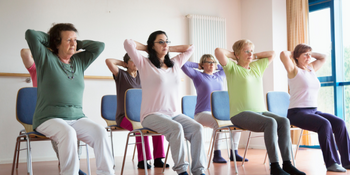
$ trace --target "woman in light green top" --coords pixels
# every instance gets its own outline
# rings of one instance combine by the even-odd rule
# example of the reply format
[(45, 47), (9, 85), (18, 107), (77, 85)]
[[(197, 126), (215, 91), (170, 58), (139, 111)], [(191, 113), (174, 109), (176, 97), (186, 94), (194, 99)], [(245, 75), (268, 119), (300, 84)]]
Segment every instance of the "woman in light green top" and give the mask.
[[(272, 61), (275, 55), (273, 51), (267, 51), (254, 54), (254, 44), (248, 40), (240, 40), (234, 43), (233, 48), (234, 52), (231, 52), (225, 49), (217, 48), (215, 51), (215, 56), (223, 67), (226, 75), (228, 86), (228, 90), (230, 101), (230, 108), (231, 122), (236, 125), (248, 130), (256, 132), (264, 132), (265, 143), (271, 164), (270, 174), (275, 175), (287, 175), (291, 174), (296, 175), (304, 175), (306, 174), (298, 170), (291, 164), (290, 145), (290, 126), (288, 118), (278, 116), (274, 114), (267, 112), (264, 102), (263, 85), (262, 77), (265, 70)], [(283, 170), (279, 165), (277, 146), (280, 149), (283, 160)]]

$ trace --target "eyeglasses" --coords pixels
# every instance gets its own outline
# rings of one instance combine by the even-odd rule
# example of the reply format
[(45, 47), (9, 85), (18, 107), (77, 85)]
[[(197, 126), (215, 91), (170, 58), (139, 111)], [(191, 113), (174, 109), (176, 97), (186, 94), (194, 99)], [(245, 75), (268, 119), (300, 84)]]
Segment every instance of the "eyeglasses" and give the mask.
[(253, 49), (252, 51), (247, 50), (243, 52), (247, 53), (245, 54), (249, 54), (249, 53), (253, 54), (254, 53)]
[(164, 43), (170, 44), (172, 42), (170, 41), (164, 41), (160, 40), (162, 41), (156, 42), (153, 43), (158, 43), (162, 45), (166, 44)]
[(204, 63), (212, 64), (216, 64), (218, 62), (212, 61), (205, 61)]

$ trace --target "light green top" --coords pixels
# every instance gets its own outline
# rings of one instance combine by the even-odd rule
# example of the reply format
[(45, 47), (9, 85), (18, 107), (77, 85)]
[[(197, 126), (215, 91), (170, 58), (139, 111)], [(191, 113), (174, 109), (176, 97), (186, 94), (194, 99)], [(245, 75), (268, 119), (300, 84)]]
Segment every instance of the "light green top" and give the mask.
[(45, 33), (32, 30), (27, 30), (25, 36), (26, 39), (33, 56), (37, 70), (37, 87), (38, 95), (36, 107), (33, 120), (33, 127), (34, 129), (47, 120), (54, 118), (61, 118), (65, 120), (76, 120), (85, 116), (82, 109), (82, 103), (84, 87), (84, 72), (93, 61), (97, 58), (104, 48), (104, 43), (93, 41), (77, 41), (77, 49), (84, 49), (85, 51), (75, 54), (70, 58), (73, 63), (72, 66), (75, 71), (73, 80), (68, 78), (71, 73), (67, 75), (62, 66), (64, 66), (68, 69), (70, 69), (70, 64), (65, 64), (60, 61), (57, 55), (50, 51), (48, 47), (49, 36)]
[(236, 64), (232, 60), (228, 59), (226, 66), (222, 66), (226, 75), (228, 87), (229, 100), (230, 104), (230, 116), (233, 117), (243, 111), (263, 112), (267, 111), (264, 101), (263, 88), (263, 82), (262, 80), (263, 74), (268, 65), (268, 58), (264, 58), (253, 62), (249, 65), (251, 69), (246, 69)]

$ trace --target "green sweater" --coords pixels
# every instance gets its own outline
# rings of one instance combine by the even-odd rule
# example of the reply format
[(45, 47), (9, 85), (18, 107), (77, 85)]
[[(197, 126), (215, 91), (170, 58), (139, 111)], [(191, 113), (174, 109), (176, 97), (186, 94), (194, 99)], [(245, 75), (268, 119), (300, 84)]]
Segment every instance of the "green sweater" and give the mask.
[(61, 118), (65, 120), (76, 120), (85, 116), (82, 110), (82, 103), (84, 87), (84, 72), (88, 67), (100, 54), (104, 48), (104, 43), (100, 42), (84, 40), (86, 41), (77, 41), (77, 50), (84, 49), (85, 51), (75, 54), (70, 58), (73, 63), (75, 71), (73, 79), (69, 79), (66, 73), (62, 67), (63, 66), (69, 67), (69, 65), (61, 62), (56, 54), (52, 53), (48, 48), (49, 44), (49, 37), (46, 33), (32, 30), (26, 30), (25, 37), (32, 53), (37, 70), (37, 87), (38, 94), (36, 107), (33, 119), (33, 129), (34, 129), (47, 120), (54, 118)]

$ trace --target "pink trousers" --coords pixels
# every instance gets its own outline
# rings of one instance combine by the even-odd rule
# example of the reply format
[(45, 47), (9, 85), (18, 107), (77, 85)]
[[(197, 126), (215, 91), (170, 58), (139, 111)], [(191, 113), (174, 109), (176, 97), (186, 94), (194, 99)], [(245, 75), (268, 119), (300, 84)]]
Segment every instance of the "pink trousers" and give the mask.
[[(158, 158), (165, 158), (164, 145), (163, 146), (164, 140), (164, 136), (162, 135), (160, 136), (152, 136), (153, 146), (153, 156), (155, 159)], [(149, 145), (149, 141), (147, 136), (145, 136), (144, 139), (146, 155), (146, 159), (149, 160), (153, 159), (152, 158)], [(121, 127), (130, 131), (134, 130), (133, 129), (132, 125), (129, 120), (124, 117), (120, 125)], [(141, 144), (137, 144), (138, 157), (138, 161), (143, 161), (142, 145)], [(136, 137), (136, 142), (142, 143), (141, 142), (141, 137)]]

